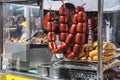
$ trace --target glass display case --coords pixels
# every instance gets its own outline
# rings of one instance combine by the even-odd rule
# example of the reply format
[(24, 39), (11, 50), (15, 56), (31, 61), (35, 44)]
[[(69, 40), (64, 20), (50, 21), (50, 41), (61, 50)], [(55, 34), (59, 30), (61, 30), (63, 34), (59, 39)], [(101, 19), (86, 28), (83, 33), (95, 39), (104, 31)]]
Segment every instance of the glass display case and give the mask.
[[(20, 70), (27, 71), (31, 68), (36, 69), (38, 65), (38, 64), (42, 63), (46, 63), (50, 61), (52, 55), (50, 53), (48, 49), (47, 51), (47, 37), (46, 33), (44, 33), (41, 23), (41, 18), (42, 16), (40, 15), (42, 11), (40, 11), (40, 7), (39, 6), (35, 6), (23, 5), (17, 4), (3, 3), (3, 14), (4, 12), (3, 19), (3, 34), (4, 46), (5, 58), (9, 61), (7, 65), (5, 65), (5, 68), (11, 68), (16, 69), (17, 65), (17, 61), (19, 63), (20, 69)], [(48, 56), (48, 58), (47, 59), (41, 58), (44, 56)], [(31, 55), (31, 59), (30, 57)], [(43, 53), (45, 54), (42, 54)]]
[[(1, 69), (0, 73), (7, 74), (5, 75), (0, 75), (1, 76), (6, 78), (5, 80), (13, 79), (17, 80), (18, 79), (22, 80), (21, 76), (26, 77), (24, 80), (66, 80), (109, 80), (120, 79), (120, 57), (119, 52), (120, 52), (119, 29), (119, 25), (120, 1), (118, 0), (110, 2), (109, 0), (97, 0), (93, 1), (85, 0), (80, 0), (79, 2), (76, 0), (22, 0), (16, 1), (18, 0), (12, 0), (8, 1), (4, 0), (0, 2), (0, 28), (1, 26), (0, 33), (0, 51), (1, 56), (0, 60), (1, 64)], [(74, 5), (75, 9), (74, 10), (74, 16), (72, 19), (72, 13), (67, 13), (67, 9), (65, 9), (65, 13), (59, 12), (63, 10), (66, 4)], [(60, 25), (68, 25), (68, 29)], [(70, 17), (72, 20), (67, 21)], [(75, 19), (75, 14), (77, 16)], [(20, 77), (15, 77), (19, 75)], [(53, 26), (52, 21), (54, 24)], [(61, 8), (62, 5), (62, 10)], [(66, 17), (67, 14), (67, 19)], [(65, 33), (65, 38), (64, 36)]]
[[(29, 41), (29, 44), (45, 44), (47, 42), (46, 37), (46, 35), (44, 34), (42, 34), (42, 30), (40, 29), (42, 29), (41, 24), (41, 18), (40, 13), (41, 15), (40, 7), (38, 6), (29, 6), (14, 4), (6, 3), (4, 4), (3, 5), (3, 14), (4, 12), (3, 19), (4, 19), (3, 22), (3, 30), (4, 34), (3, 32), (4, 41), (14, 42), (23, 43), (28, 43)], [(41, 30), (41, 32), (39, 32), (37, 31)], [(27, 20), (28, 19), (30, 20)], [(43, 41), (40, 41), (41, 40)]]

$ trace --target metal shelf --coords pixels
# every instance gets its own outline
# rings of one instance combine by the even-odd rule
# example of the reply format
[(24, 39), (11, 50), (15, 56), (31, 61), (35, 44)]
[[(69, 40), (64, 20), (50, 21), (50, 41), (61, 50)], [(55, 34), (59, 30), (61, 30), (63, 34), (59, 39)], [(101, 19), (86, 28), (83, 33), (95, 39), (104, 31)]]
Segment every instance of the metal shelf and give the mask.
[[(83, 61), (77, 60), (79, 61), (59, 61), (52, 64), (52, 67), (55, 68), (62, 68), (75, 69), (86, 70), (97, 71), (98, 67), (98, 62), (96, 61), (90, 61), (92, 62), (88, 61)], [(107, 70), (111, 69), (120, 65), (120, 60), (118, 59), (114, 59), (111, 61), (103, 64), (103, 72), (105, 72)]]

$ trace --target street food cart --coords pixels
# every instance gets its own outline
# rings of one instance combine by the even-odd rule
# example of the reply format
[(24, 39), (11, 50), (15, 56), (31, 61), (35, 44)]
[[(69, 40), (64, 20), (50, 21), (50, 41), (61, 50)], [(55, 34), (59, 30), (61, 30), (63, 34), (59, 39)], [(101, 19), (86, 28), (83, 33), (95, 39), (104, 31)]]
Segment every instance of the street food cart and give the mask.
[[(80, 2), (71, 0), (13, 0), (1, 0), (0, 3), (0, 61), (0, 80), (109, 80), (120, 79), (120, 70), (119, 66), (120, 66), (119, 32), (119, 16), (120, 4), (119, 6), (120, 1), (118, 0), (111, 2), (107, 0), (96, 0), (94, 2), (87, 0), (80, 0)], [(66, 2), (75, 5), (76, 12), (74, 16), (78, 15), (72, 19), (72, 24), (71, 28), (67, 29), (67, 27), (62, 25), (67, 25), (68, 21), (66, 15), (67, 10), (65, 7)], [(56, 30), (54, 24), (56, 16), (57, 16), (58, 21), (60, 28), (59, 29), (59, 33), (55, 34)], [(43, 25), (45, 13), (47, 14), (47, 26)], [(22, 24), (26, 21), (26, 26)], [(80, 15), (82, 11), (82, 16)], [(24, 31), (23, 29), (22, 25), (24, 27)], [(83, 25), (81, 29), (81, 25)], [(65, 38), (64, 36), (65, 33)]]

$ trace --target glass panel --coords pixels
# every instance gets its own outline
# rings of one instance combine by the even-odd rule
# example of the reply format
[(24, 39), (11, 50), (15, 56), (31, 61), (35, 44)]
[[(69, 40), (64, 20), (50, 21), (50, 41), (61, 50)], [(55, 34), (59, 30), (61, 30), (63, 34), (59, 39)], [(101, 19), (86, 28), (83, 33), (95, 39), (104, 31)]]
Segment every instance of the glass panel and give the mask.
[[(44, 42), (44, 45), (47, 41), (46, 37), (46, 33), (45, 35), (43, 31), (43, 34), (39, 34), (41, 33), (37, 31), (41, 29), (42, 29), (41, 26), (41, 16), (40, 16), (41, 14), (39, 9), (40, 9), (39, 7), (35, 6), (29, 7), (31, 6), (27, 6), (12, 4), (4, 4), (4, 8), (3, 10), (4, 16), (3, 14), (4, 20), (3, 22), (4, 26), (4, 41), (14, 42), (27, 43), (27, 41), (30, 41), (31, 44), (43, 44)], [(26, 11), (27, 12), (28, 12), (27, 9), (29, 9), (30, 17), (29, 15), (30, 19), (30, 24), (28, 25), (31, 25), (27, 27), (26, 19), (27, 15)], [(27, 30), (31, 31), (30, 32), (29, 35), (30, 33), (30, 37), (28, 34), (27, 36)], [(29, 38), (27, 37), (28, 35), (29, 37)], [(35, 35), (36, 34), (38, 35)]]
[(24, 7), (22, 6), (17, 6), (9, 4), (4, 4), (3, 9), (4, 7), (3, 11), (4, 15), (2, 16), (4, 17), (3, 24), (4, 25), (3, 29), (4, 31), (3, 32), (5, 41), (16, 42), (18, 42), (22, 34), (19, 30), (18, 24), (21, 23), (24, 18), (25, 18), (23, 14), (24, 12)]
[[(33, 59), (33, 57), (36, 62), (34, 63), (42, 62), (38, 60), (41, 57), (43, 57), (37, 53), (42, 52), (47, 52), (46, 55), (49, 51), (46, 48), (47, 45), (43, 45), (47, 43), (47, 40), (46, 35), (42, 29), (41, 24), (41, 12), (39, 6), (29, 6), (14, 4), (4, 3), (3, 6), (3, 31), (4, 49), (4, 56), (3, 65), (3, 69), (15, 69), (19, 70), (28, 71), (31, 66), (31, 65), (36, 67), (33, 68), (37, 68), (38, 64), (30, 64), (35, 62), (31, 59)], [(36, 48), (40, 48), (38, 47), (44, 48), (43, 50), (41, 49), (33, 49)], [(38, 59), (35, 59), (35, 56), (39, 56), (38, 57)], [(32, 54), (32, 53), (36, 53), (37, 54)], [(49, 60), (51, 57), (50, 55), (50, 58), (48, 57)], [(30, 42), (30, 43), (27, 42), (31, 41)], [(38, 45), (35, 44), (40, 44)], [(41, 45), (42, 46), (38, 46), (40, 45)], [(39, 51), (34, 51), (37, 50)], [(32, 47), (32, 51), (31, 49)], [(43, 55), (45, 55), (44, 53)], [(47, 62), (47, 59), (46, 60)]]

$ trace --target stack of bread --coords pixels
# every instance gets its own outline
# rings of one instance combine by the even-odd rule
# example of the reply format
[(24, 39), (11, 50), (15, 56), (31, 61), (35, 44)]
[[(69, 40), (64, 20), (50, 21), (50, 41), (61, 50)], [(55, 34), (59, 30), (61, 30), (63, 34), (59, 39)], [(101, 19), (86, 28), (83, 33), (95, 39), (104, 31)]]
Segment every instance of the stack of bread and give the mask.
[[(98, 42), (97, 41), (92, 44), (84, 44), (82, 48), (81, 54), (79, 55), (79, 59), (82, 60), (95, 61), (99, 60), (98, 59)], [(102, 56), (103, 62), (108, 62), (115, 58), (115, 57), (117, 54), (116, 50), (116, 46), (112, 43), (103, 43), (103, 47)]]

